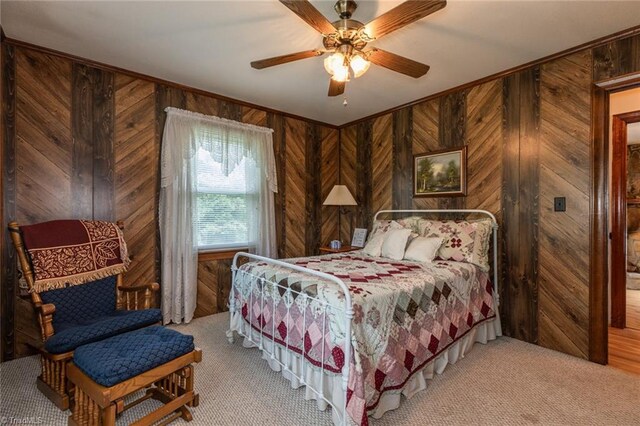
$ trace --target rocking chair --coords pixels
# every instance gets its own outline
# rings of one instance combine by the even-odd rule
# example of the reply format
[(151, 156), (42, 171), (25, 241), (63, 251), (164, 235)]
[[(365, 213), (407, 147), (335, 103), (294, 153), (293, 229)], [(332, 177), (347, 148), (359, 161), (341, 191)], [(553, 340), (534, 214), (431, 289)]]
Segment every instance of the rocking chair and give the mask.
[[(160, 309), (151, 309), (160, 284), (154, 283), (131, 287), (122, 286), (122, 272), (78, 285), (69, 285), (44, 291), (37, 291), (33, 264), (20, 227), (16, 222), (10, 222), (9, 228), (25, 281), (29, 289), (32, 302), (36, 309), (44, 347), (40, 350), (41, 356), (42, 373), (37, 380), (37, 388), (62, 410), (69, 409), (73, 399), (73, 388), (67, 380), (67, 366), (72, 359), (75, 349), (86, 344), (103, 340), (110, 337), (158, 323), (161, 319)], [(123, 225), (118, 222), (118, 226), (122, 231)]]

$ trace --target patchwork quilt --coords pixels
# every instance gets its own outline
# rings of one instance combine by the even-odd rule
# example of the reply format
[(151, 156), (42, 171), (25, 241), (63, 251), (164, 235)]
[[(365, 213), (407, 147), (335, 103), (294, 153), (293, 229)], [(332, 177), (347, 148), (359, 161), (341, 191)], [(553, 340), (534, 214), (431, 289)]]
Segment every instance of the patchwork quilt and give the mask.
[[(493, 289), (486, 272), (473, 264), (450, 261), (443, 261), (427, 264), (367, 256), (361, 251), (292, 259), (287, 262), (338, 277), (349, 287), (354, 311), (350, 341), (353, 347), (347, 396), (347, 413), (356, 424), (368, 425), (368, 412), (375, 408), (384, 392), (403, 388), (410, 377), (477, 324), (495, 317)], [(232, 299), (245, 321), (266, 338), (302, 356), (313, 366), (338, 375), (346, 362), (343, 349), (346, 340), (343, 314), (339, 311), (344, 305), (344, 295), (336, 283), (262, 262), (251, 262), (240, 267), (235, 279)]]

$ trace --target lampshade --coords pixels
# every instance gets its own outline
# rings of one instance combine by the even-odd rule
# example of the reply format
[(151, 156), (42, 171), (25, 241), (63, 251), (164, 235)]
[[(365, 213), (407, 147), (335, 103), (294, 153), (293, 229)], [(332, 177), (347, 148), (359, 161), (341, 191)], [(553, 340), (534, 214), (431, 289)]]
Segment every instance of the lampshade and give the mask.
[(362, 54), (356, 54), (351, 57), (350, 62), (351, 69), (353, 69), (354, 77), (357, 78), (364, 74), (368, 70), (370, 66), (370, 62), (365, 59)]
[(342, 206), (353, 205), (357, 205), (356, 201), (350, 192), (348, 188), (344, 185), (334, 185), (334, 186), (325, 200), (323, 205), (335, 205)]
[(331, 75), (333, 75), (336, 69), (344, 66), (345, 58), (343, 54), (339, 52), (335, 52), (335, 53), (325, 58), (324, 63), (325, 70)]
[(338, 67), (334, 69), (334, 72), (332, 76), (332, 79), (339, 82), (345, 82), (349, 80), (349, 68), (347, 65), (343, 65)]

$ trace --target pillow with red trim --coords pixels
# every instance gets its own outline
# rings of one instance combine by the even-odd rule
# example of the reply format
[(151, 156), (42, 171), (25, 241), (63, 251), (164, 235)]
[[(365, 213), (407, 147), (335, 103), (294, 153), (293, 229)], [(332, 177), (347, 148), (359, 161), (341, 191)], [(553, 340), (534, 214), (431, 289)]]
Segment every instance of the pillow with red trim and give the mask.
[(439, 237), (444, 239), (444, 242), (438, 251), (437, 256), (443, 260), (450, 260), (471, 263), (476, 265), (486, 271), (490, 269), (489, 262), (489, 245), (492, 228), (492, 222), (489, 218), (475, 221), (459, 221), (449, 220), (445, 221), (427, 220), (422, 219), (419, 224), (420, 235), (424, 237), (433, 238)]

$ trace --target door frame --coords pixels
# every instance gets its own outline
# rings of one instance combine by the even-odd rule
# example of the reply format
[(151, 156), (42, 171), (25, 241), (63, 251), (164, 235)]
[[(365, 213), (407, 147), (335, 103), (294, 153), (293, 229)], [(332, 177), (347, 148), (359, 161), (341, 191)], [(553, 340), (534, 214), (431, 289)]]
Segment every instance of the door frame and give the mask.
[(614, 115), (612, 119), (612, 140), (611, 187), (611, 281), (611, 327), (626, 328), (626, 300), (627, 224), (626, 216), (627, 210), (627, 125), (631, 123), (640, 122), (640, 110)]
[(610, 94), (640, 86), (640, 74), (635, 74), (604, 81), (596, 82), (592, 85), (591, 109), (591, 178), (590, 223), (589, 229), (591, 237), (590, 246), (589, 293), (589, 360), (601, 364), (607, 364), (608, 358), (609, 290), (609, 224), (610, 196), (608, 184), (609, 164), (609, 102)]

